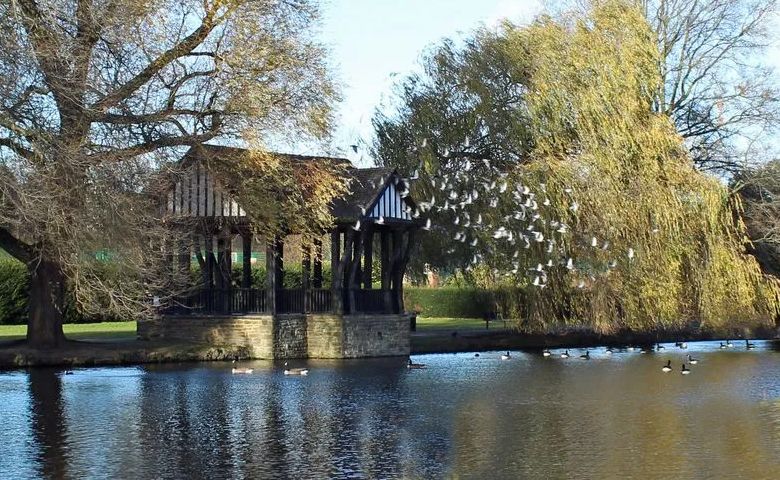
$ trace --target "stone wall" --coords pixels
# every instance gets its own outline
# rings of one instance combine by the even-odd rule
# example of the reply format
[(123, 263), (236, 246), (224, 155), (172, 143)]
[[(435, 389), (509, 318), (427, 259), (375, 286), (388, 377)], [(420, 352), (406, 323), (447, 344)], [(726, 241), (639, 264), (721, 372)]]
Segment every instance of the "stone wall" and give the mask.
[(343, 353), (343, 334), (344, 326), (343, 317), (339, 315), (318, 314), (308, 315), (307, 322), (308, 352), (309, 358), (344, 358)]
[(213, 345), (226, 345), (247, 347), (251, 356), (255, 358), (274, 358), (274, 344), (273, 318), (269, 315), (247, 315), (244, 316), (169, 316), (147, 320), (139, 321), (137, 327), (138, 338), (144, 340), (166, 339)]
[(376, 357), (381, 356), (408, 356), (410, 352), (410, 321), (408, 315), (348, 315), (344, 317), (344, 330), (342, 358)]
[(270, 359), (305, 358), (352, 358), (386, 356), (405, 356), (410, 354), (409, 316), (403, 315), (350, 315), (344, 316), (325, 314), (306, 315), (293, 314), (289, 315), (205, 316), (171, 316), (138, 322), (138, 337), (145, 340), (164, 339), (177, 340), (214, 346), (237, 346), (246, 347), (249, 355), (254, 358)]
[(289, 358), (305, 358), (308, 356), (307, 347), (307, 319), (305, 315), (301, 314), (289, 314), (285, 315), (277, 315), (274, 320), (273, 337), (273, 357), (282, 359)]

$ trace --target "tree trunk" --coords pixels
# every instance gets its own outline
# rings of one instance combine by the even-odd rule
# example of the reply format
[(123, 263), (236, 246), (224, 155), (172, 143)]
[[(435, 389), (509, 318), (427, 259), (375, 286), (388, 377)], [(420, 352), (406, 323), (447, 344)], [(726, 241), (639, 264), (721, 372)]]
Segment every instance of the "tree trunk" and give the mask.
[(65, 279), (62, 270), (56, 263), (46, 260), (35, 263), (29, 267), (30, 277), (29, 314), (27, 336), (27, 341), (30, 346), (42, 348), (55, 347), (65, 341), (63, 330), (63, 319), (65, 295)]

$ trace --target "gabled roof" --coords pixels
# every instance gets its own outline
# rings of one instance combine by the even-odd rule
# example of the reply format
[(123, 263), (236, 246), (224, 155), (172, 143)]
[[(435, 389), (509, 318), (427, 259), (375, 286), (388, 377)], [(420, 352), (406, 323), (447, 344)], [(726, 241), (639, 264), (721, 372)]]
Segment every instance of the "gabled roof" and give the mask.
[[(377, 203), (387, 191), (391, 192), (386, 196), (392, 196), (395, 208), (390, 210), (398, 213), (398, 215), (389, 214), (387, 218), (396, 221), (411, 221), (411, 216), (404, 210), (417, 208), (410, 197), (399, 198), (398, 190), (407, 190), (407, 185), (395, 170), (386, 167), (354, 168), (347, 159), (333, 157), (272, 153), (290, 160), (294, 163), (315, 162), (330, 162), (334, 164), (349, 165), (346, 170), (349, 194), (334, 200), (331, 205), (331, 212), (337, 223), (347, 223), (354, 222), (361, 218), (371, 217)], [(244, 148), (210, 145), (203, 145), (190, 148), (178, 165), (180, 170), (188, 170), (205, 160), (229, 162), (248, 152)], [(230, 191), (229, 179), (225, 179), (226, 187)], [(171, 189), (176, 185), (172, 182)]]

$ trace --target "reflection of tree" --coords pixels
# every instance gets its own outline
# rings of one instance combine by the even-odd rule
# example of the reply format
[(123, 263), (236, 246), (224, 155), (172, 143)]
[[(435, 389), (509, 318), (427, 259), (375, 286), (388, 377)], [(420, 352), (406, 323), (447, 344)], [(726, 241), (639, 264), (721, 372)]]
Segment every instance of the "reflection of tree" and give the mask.
[(67, 441), (67, 427), (65, 419), (64, 404), (62, 393), (62, 382), (58, 371), (46, 368), (34, 368), (29, 371), (29, 384), (32, 430), (39, 449), (38, 459), (41, 478), (66, 478), (68, 469), (66, 441)]

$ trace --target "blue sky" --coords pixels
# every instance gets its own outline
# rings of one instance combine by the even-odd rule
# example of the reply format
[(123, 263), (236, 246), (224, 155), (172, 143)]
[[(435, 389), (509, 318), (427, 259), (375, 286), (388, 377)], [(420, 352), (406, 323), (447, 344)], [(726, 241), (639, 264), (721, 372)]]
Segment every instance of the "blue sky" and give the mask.
[[(373, 163), (366, 152), (353, 153), (349, 146), (359, 141), (370, 142), (372, 137), (371, 118), (375, 108), (391, 101), (393, 84), (418, 67), (418, 60), (426, 48), (446, 37), (461, 37), (480, 25), (495, 25), (503, 17), (519, 23), (526, 23), (542, 10), (542, 0), (325, 0), (322, 4), (322, 26), (318, 36), (330, 50), (330, 60), (337, 79), (342, 83), (344, 100), (338, 110), (337, 130), (333, 142), (336, 151), (327, 153), (345, 156), (362, 167)], [(780, 69), (780, 37), (768, 54), (768, 62)], [(297, 146), (298, 153), (320, 153)]]
[(338, 128), (333, 144), (342, 150), (341, 154), (362, 165), (370, 164), (371, 160), (363, 152), (353, 153), (349, 146), (359, 140), (370, 141), (372, 130), (370, 122), (375, 108), (390, 99), (393, 84), (414, 69), (422, 52), (429, 46), (446, 37), (457, 37), (459, 33), (465, 34), (482, 24), (494, 25), (504, 16), (519, 22), (528, 21), (541, 9), (540, 2), (533, 0), (326, 0), (322, 7), (323, 23), (320, 39), (331, 49), (331, 61), (338, 80), (343, 84), (344, 101), (339, 108)]

